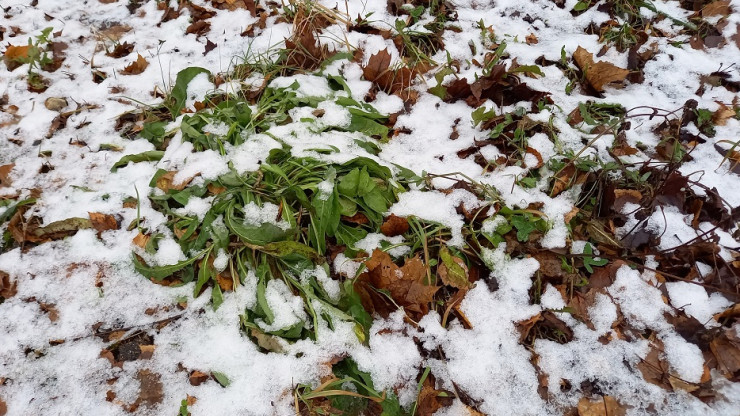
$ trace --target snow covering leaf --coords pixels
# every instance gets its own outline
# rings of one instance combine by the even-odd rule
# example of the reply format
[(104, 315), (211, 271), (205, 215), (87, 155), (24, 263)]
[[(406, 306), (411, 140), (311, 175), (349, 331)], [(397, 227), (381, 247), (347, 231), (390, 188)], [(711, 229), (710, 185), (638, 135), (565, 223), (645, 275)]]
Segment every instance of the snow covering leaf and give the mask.
[(608, 62), (602, 61), (594, 62), (592, 54), (585, 49), (579, 46), (572, 56), (579, 68), (583, 71), (588, 82), (596, 91), (600, 92), (604, 91), (604, 87), (611, 83), (624, 81), (631, 71), (618, 67)]
[(204, 68), (198, 67), (188, 67), (178, 72), (174, 86), (166, 100), (166, 105), (172, 117), (176, 118), (180, 113), (185, 104), (187, 97), (187, 88), (189, 83), (198, 75), (202, 73), (206, 73), (210, 75), (210, 71)]
[(243, 241), (258, 246), (263, 246), (269, 243), (282, 240), (286, 238), (290, 235), (290, 230), (285, 230), (272, 223), (263, 223), (258, 226), (244, 223), (243, 220), (236, 217), (234, 211), (235, 209), (234, 204), (230, 204), (225, 215), (225, 222), (228, 228)]
[(193, 257), (172, 265), (150, 267), (141, 261), (138, 256), (133, 255), (133, 261), (136, 271), (148, 278), (160, 281), (178, 271), (194, 263), (204, 255), (210, 252), (211, 248), (205, 249)]
[(147, 161), (160, 161), (164, 154), (164, 151), (154, 150), (156, 151), (148, 151), (136, 154), (128, 155), (123, 157), (111, 167), (111, 172), (116, 172), (118, 168), (127, 166), (129, 162), (137, 163)]

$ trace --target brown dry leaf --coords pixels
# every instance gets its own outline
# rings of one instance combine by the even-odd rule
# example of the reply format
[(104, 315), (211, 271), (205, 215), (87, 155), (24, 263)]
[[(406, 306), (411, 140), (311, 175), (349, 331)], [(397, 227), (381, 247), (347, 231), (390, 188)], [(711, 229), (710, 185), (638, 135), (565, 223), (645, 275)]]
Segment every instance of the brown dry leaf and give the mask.
[(90, 219), (75, 217), (60, 221), (53, 222), (45, 226), (41, 226), (39, 217), (33, 217), (27, 220), (24, 217), (25, 209), (19, 209), (8, 223), (8, 230), (17, 243), (22, 244), (27, 242), (34, 243), (42, 243), (54, 240), (58, 240), (75, 234), (81, 229), (93, 228)]
[(0, 416), (5, 416), (7, 413), (8, 407), (7, 409), (7, 404), (0, 397)]
[(11, 186), (10, 173), (15, 166), (15, 164), (13, 163), (12, 163), (0, 166), (0, 186)]
[(637, 368), (641, 373), (644, 379), (648, 382), (654, 384), (671, 392), (672, 387), (668, 381), (668, 365), (661, 356), (660, 348), (662, 348), (662, 343), (657, 340), (657, 345), (651, 345), (648, 355), (637, 364)]
[(724, 319), (728, 319), (738, 317), (740, 317), (740, 303), (736, 303), (722, 312), (714, 315), (714, 319), (718, 322)]
[(132, 240), (133, 243), (137, 246), (141, 248), (145, 248), (145, 247), (148, 242), (150, 238), (150, 236), (143, 234), (140, 231)]
[(58, 311), (55, 304), (39, 302), (40, 309), (47, 314), (48, 319), (52, 322), (56, 322), (58, 320), (59, 316)]
[(193, 386), (198, 386), (206, 381), (210, 378), (210, 375), (206, 373), (196, 370), (194, 370), (189, 376), (189, 383)]
[(0, 271), (0, 298), (7, 299), (14, 296), (17, 292), (17, 281), (15, 280), (11, 281), (9, 274), (1, 270)]
[(740, 339), (729, 331), (725, 331), (710, 342), (710, 349), (716, 358), (718, 370), (727, 378), (736, 382), (738, 378), (737, 374), (740, 370)]
[(729, 107), (722, 103), (718, 102), (719, 106), (718, 111), (714, 112), (712, 117), (712, 121), (715, 125), (722, 126), (726, 125), (728, 120), (735, 117), (736, 113), (734, 109)]
[(363, 74), (366, 79), (370, 81), (374, 81), (377, 80), (386, 74), (389, 70), (391, 60), (391, 56), (386, 48), (378, 52), (370, 57), (366, 66), (363, 66)]
[(139, 54), (137, 60), (133, 62), (119, 72), (123, 75), (136, 75), (140, 74), (147, 68), (149, 64), (147, 60)]
[(395, 302), (408, 310), (424, 314), (428, 312), (428, 303), (432, 301), (439, 287), (427, 285), (423, 282), (427, 279), (426, 268), (418, 256), (408, 259), (402, 267), (396, 266), (386, 252), (376, 249), (366, 263), (370, 283), (376, 288), (387, 290)]
[(426, 379), (418, 396), (417, 400), (416, 415), (423, 416), (430, 416), (436, 413), (440, 409), (451, 405), (454, 397), (451, 393), (445, 392), (448, 395), (440, 397), (439, 394), (443, 392), (438, 390), (434, 387), (434, 382), (431, 376)]
[(552, 197), (556, 196), (565, 190), (575, 185), (584, 183), (588, 176), (588, 174), (577, 169), (575, 167), (571, 162), (566, 167), (562, 169), (555, 179), (551, 193)]
[(525, 41), (528, 45), (537, 44), (538, 42), (538, 38), (532, 33), (531, 33), (525, 37)]
[(22, 65), (22, 63), (17, 61), (28, 57), (29, 47), (28, 45), (21, 46), (17, 46), (9, 45), (4, 54), (4, 62), (7, 68), (11, 71), (18, 67)]
[(100, 233), (110, 230), (115, 230), (119, 228), (118, 223), (113, 215), (93, 212), (88, 212), (90, 220), (94, 229)]
[(140, 345), (139, 347), (141, 352), (140, 353), (139, 359), (147, 360), (152, 358), (154, 352), (157, 346), (153, 345)]
[(163, 385), (160, 379), (160, 375), (147, 369), (143, 369), (138, 371), (136, 378), (140, 383), (140, 389), (138, 397), (133, 405), (135, 409), (142, 405), (146, 407), (152, 407), (157, 404), (162, 402), (163, 398)]
[(592, 401), (584, 397), (579, 400), (578, 405), (578, 416), (622, 416), (626, 415), (626, 410), (617, 400), (610, 396), (604, 396), (599, 400)]
[(171, 189), (179, 191), (184, 189), (192, 180), (194, 178), (188, 178), (178, 184), (173, 184), (173, 180), (177, 173), (177, 171), (169, 171), (163, 175), (158, 178), (156, 182), (156, 187), (160, 189), (165, 192), (169, 191)]
[(531, 154), (537, 159), (537, 164), (534, 166), (527, 166), (527, 168), (532, 169), (538, 169), (544, 165), (543, 157), (542, 156), (540, 152), (534, 148), (527, 145), (526, 149), (526, 153)]
[(615, 212), (621, 212), (622, 208), (628, 203), (639, 204), (642, 199), (642, 194), (638, 190), (626, 189), (614, 189), (614, 202), (613, 206)]
[(399, 217), (392, 213), (385, 221), (381, 226), (380, 230), (383, 235), (390, 237), (401, 235), (406, 233), (409, 229), (409, 225), (407, 220), (403, 217)]
[(608, 62), (602, 61), (594, 62), (592, 54), (585, 49), (579, 46), (572, 56), (578, 66), (585, 74), (587, 80), (594, 89), (599, 92), (604, 91), (604, 87), (608, 84), (615, 82), (622, 82), (629, 74), (629, 70), (618, 67)]
[(728, 16), (732, 13), (732, 9), (730, 5), (730, 0), (719, 0), (708, 4), (702, 8), (701, 12), (701, 16), (706, 17), (719, 15), (724, 16)]

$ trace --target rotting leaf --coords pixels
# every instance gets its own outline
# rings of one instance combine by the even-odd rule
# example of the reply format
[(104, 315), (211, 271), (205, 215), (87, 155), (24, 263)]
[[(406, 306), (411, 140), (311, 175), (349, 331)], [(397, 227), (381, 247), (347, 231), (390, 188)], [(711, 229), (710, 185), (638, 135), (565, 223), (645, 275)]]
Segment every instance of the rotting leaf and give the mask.
[(0, 270), (0, 298), (7, 299), (13, 297), (17, 292), (17, 280), (10, 281), (10, 275), (4, 271)]
[(10, 173), (16, 165), (12, 163), (4, 165), (0, 166), (0, 186), (2, 186), (6, 187), (11, 185), (10, 174)]
[(460, 289), (468, 289), (471, 285), (468, 279), (468, 268), (463, 259), (452, 255), (446, 246), (443, 245), (439, 253), (442, 263), (438, 267), (437, 272), (445, 285), (451, 286)]
[(140, 384), (139, 394), (133, 405), (134, 409), (138, 408), (141, 404), (147, 407), (152, 407), (162, 402), (164, 396), (163, 391), (163, 385), (160, 379), (160, 374), (151, 371), (147, 369), (141, 369), (138, 372), (136, 377)]
[(133, 62), (119, 72), (123, 75), (137, 75), (142, 73), (147, 68), (149, 64), (147, 60), (142, 56), (138, 54), (137, 60)]
[(710, 349), (716, 358), (718, 370), (727, 378), (736, 382), (740, 376), (740, 338), (731, 331), (723, 331), (719, 336), (715, 337), (710, 343)]
[(585, 49), (579, 46), (572, 56), (579, 68), (583, 71), (588, 82), (596, 91), (600, 92), (604, 91), (605, 86), (614, 82), (623, 82), (629, 74), (629, 70), (618, 67), (608, 62), (602, 61), (594, 62), (592, 54)]

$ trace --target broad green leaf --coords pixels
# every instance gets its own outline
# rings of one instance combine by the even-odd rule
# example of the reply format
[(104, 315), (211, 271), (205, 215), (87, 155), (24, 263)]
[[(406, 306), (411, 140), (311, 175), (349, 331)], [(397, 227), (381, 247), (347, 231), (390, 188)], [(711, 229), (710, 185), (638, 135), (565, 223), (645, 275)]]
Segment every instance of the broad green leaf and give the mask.
[(213, 370), (212, 375), (217, 382), (223, 387), (226, 387), (230, 385), (230, 381), (228, 377), (223, 373), (215, 371), (214, 372)]
[(286, 258), (297, 255), (305, 258), (317, 263), (323, 263), (323, 258), (319, 252), (308, 246), (299, 242), (293, 241), (280, 241), (270, 243), (263, 246), (260, 251), (266, 254), (281, 258)]
[(363, 196), (363, 200), (368, 207), (377, 213), (384, 213), (388, 208), (388, 202), (384, 196), (379, 188), (375, 188), (370, 192)]
[(276, 225), (271, 223), (264, 223), (258, 226), (244, 224), (242, 220), (236, 217), (234, 213), (234, 207), (232, 204), (228, 209), (225, 216), (225, 222), (228, 228), (241, 239), (247, 243), (260, 246), (286, 238), (289, 234), (290, 230), (284, 230)]
[(210, 251), (208, 252), (203, 260), (199, 269), (198, 275), (198, 279), (194, 287), (193, 296), (195, 297), (199, 296), (204, 285), (210, 281), (212, 277), (212, 272), (211, 268), (208, 264), (210, 253)]
[(220, 287), (218, 283), (216, 283), (213, 288), (212, 291), (212, 299), (213, 309), (216, 310), (220, 307), (223, 302), (223, 295)]
[(528, 241), (530, 233), (536, 229), (535, 221), (522, 215), (516, 215), (511, 217), (510, 221), (513, 226), (517, 228), (517, 238), (520, 242), (524, 242)]
[(174, 86), (168, 99), (169, 103), (168, 108), (173, 118), (173, 119), (178, 117), (184, 105), (187, 98), (187, 88), (189, 83), (198, 75), (202, 73), (206, 73), (210, 75), (210, 71), (204, 68), (198, 67), (188, 67), (178, 72)]
[(512, 70), (508, 71), (511, 73), (532, 73), (537, 75), (544, 76), (544, 74), (539, 66), (535, 65), (524, 65), (516, 67)]
[(135, 269), (141, 274), (148, 278), (151, 278), (155, 280), (160, 281), (178, 271), (191, 264), (192, 264), (205, 254), (209, 252), (211, 248), (207, 248), (191, 258), (175, 264), (162, 266), (151, 267), (144, 264), (140, 261), (136, 255), (133, 256), (133, 261)]
[(137, 154), (129, 155), (124, 156), (117, 162), (111, 167), (111, 172), (116, 172), (118, 168), (127, 166), (129, 162), (137, 163), (147, 161), (160, 161), (164, 154), (164, 151), (158, 151), (148, 151)]

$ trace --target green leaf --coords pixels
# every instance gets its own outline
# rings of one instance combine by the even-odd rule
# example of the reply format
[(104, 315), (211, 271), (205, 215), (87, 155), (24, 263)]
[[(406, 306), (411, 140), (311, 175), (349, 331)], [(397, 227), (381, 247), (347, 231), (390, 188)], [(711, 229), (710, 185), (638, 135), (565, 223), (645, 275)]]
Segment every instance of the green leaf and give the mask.
[(187, 86), (196, 76), (202, 73), (206, 73), (210, 75), (210, 71), (204, 68), (198, 67), (189, 67), (178, 72), (174, 86), (168, 98), (169, 103), (168, 108), (173, 118), (173, 119), (178, 117), (184, 105), (187, 98)]
[(587, 9), (589, 5), (589, 3), (587, 2), (580, 1), (574, 6), (573, 10), (576, 11), (582, 11)]
[(389, 128), (368, 117), (354, 114), (352, 114), (350, 124), (346, 127), (342, 128), (343, 131), (358, 132), (371, 136), (380, 136), (383, 140), (388, 136)]
[(314, 234), (314, 242), (319, 251), (323, 253), (326, 242), (326, 236), (333, 236), (335, 233), (340, 221), (340, 206), (338, 194), (336, 186), (334, 185), (336, 173), (333, 167), (328, 169), (326, 179), (332, 188), (328, 194), (318, 189), (314, 194), (312, 200), (312, 207), (315, 214), (311, 218), (311, 228)]
[(19, 201), (9, 206), (0, 216), (0, 224), (10, 219), (14, 215), (18, 208), (25, 205), (34, 204), (36, 201), (35, 197)]
[(148, 151), (137, 154), (129, 155), (124, 156), (117, 162), (111, 167), (111, 172), (116, 172), (118, 168), (127, 166), (129, 162), (137, 163), (147, 161), (160, 161), (164, 154), (164, 151)]
[(136, 271), (148, 278), (160, 281), (176, 272), (193, 263), (205, 254), (209, 252), (211, 248), (207, 248), (191, 258), (175, 264), (173, 265), (169, 265), (153, 267), (149, 267), (141, 262), (135, 254), (133, 257), (133, 261)]
[(212, 302), (214, 311), (218, 309), (221, 305), (223, 302), (223, 296), (219, 283), (215, 283), (211, 293), (212, 295)]
[(226, 211), (225, 222), (227, 227), (242, 240), (250, 244), (261, 246), (272, 242), (281, 240), (287, 237), (291, 230), (284, 230), (276, 225), (271, 223), (264, 223), (258, 226), (244, 224), (242, 220), (236, 217), (234, 213), (234, 206), (232, 203)]
[(343, 176), (339, 181), (337, 188), (340, 194), (345, 195), (351, 197), (357, 196), (357, 190), (359, 182), (360, 172), (360, 168), (353, 168), (348, 174)]
[(206, 255), (199, 269), (198, 275), (198, 279), (194, 287), (193, 296), (195, 297), (199, 296), (204, 285), (210, 281), (212, 277), (212, 272), (211, 268), (208, 264), (208, 260), (210, 255), (210, 252), (206, 254)]
[(584, 255), (583, 260), (584, 266), (589, 273), (593, 273), (592, 266), (603, 266), (607, 264), (609, 260), (605, 259), (594, 260), (590, 255), (594, 254), (593, 253), (593, 248), (591, 243), (587, 243), (584, 247), (583, 251)]
[(509, 73), (530, 73), (535, 74), (540, 76), (544, 76), (544, 74), (539, 66), (535, 65), (524, 65), (517, 67), (512, 70), (509, 71)]
[(379, 188), (376, 188), (362, 197), (364, 203), (371, 209), (377, 213), (381, 214), (388, 210), (388, 202), (381, 192)]
[(213, 370), (212, 375), (217, 382), (223, 387), (226, 387), (230, 385), (230, 381), (228, 377), (223, 373), (215, 371), (214, 372)]
[(516, 215), (511, 217), (510, 221), (513, 226), (517, 228), (517, 238), (520, 242), (524, 242), (528, 241), (529, 235), (533, 231), (537, 228), (534, 221), (522, 215)]
[(298, 256), (302, 257), (316, 263), (322, 263), (324, 259), (319, 252), (308, 246), (299, 242), (293, 241), (280, 241), (267, 244), (259, 250), (266, 254), (284, 259), (290, 259), (291, 257)]

